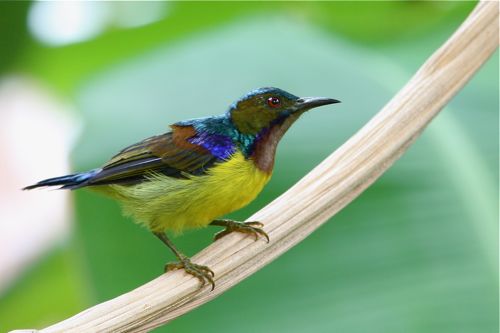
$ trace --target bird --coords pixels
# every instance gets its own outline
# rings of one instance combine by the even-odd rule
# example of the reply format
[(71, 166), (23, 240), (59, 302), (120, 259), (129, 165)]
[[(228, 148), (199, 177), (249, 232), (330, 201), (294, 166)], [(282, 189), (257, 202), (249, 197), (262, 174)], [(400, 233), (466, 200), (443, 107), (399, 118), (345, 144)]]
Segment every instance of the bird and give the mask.
[(167, 235), (166, 231), (178, 234), (187, 229), (216, 226), (225, 228), (214, 236), (215, 241), (232, 232), (240, 232), (269, 241), (269, 237), (263, 229), (263, 223), (256, 221), (240, 222), (219, 217), (244, 207), (254, 200), (271, 178), (278, 143), (290, 126), (305, 112), (317, 107), (341, 102), (335, 99), (322, 97), (298, 97), (279, 88), (266, 87), (253, 90), (238, 99), (221, 115), (185, 120), (170, 125), (170, 132), (150, 137), (123, 149), (101, 167), (88, 171), (43, 180), (24, 188), (24, 190), (56, 186), (60, 189), (74, 190), (86, 187), (109, 196), (121, 203), (125, 214), (131, 216), (139, 223), (146, 227), (173, 252), (178, 261), (165, 264), (165, 271), (181, 269), (199, 279), (201, 287), (208, 283), (215, 289), (214, 273), (209, 267), (197, 264), (177, 248)]

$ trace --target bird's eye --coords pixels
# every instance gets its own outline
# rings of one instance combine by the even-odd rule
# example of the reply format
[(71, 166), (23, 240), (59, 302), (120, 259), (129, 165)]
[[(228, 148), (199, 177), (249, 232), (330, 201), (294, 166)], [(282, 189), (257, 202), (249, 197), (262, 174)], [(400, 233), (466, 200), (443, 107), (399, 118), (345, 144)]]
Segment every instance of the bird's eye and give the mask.
[(269, 97), (267, 100), (268, 105), (272, 108), (276, 108), (281, 106), (281, 102), (279, 98), (275, 97)]

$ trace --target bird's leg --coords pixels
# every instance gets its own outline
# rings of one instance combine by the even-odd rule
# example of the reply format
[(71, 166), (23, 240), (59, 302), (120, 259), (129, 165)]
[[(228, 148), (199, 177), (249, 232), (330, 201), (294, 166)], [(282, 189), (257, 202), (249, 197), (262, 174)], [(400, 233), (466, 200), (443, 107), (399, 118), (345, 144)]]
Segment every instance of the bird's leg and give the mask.
[(235, 231), (248, 234), (251, 234), (255, 236), (255, 241), (260, 236), (264, 237), (269, 243), (269, 237), (266, 232), (262, 229), (263, 225), (262, 223), (253, 221), (251, 222), (240, 222), (227, 219), (219, 219), (211, 222), (210, 225), (217, 226), (222, 226), (226, 228), (219, 232), (214, 235), (214, 240), (217, 240), (226, 235), (230, 233)]
[(171, 270), (179, 269), (183, 269), (189, 274), (194, 276), (199, 279), (203, 287), (207, 281), (212, 285), (212, 291), (215, 287), (215, 284), (213, 280), (214, 273), (209, 267), (192, 263), (190, 259), (185, 255), (179, 251), (165, 233), (161, 232), (154, 232), (154, 235), (160, 239), (164, 244), (170, 248), (175, 255), (179, 261), (175, 262), (167, 263), (165, 266), (165, 272)]

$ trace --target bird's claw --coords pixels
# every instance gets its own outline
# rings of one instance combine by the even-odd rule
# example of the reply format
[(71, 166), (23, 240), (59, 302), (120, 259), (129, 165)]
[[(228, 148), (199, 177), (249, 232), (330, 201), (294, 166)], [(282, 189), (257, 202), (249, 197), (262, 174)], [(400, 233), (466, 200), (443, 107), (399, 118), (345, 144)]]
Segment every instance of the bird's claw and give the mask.
[(262, 228), (264, 225), (260, 222), (255, 221), (247, 222), (241, 222), (228, 220), (224, 220), (225, 224), (225, 229), (219, 232), (214, 235), (214, 241), (219, 239), (232, 232), (239, 232), (254, 235), (256, 241), (261, 236), (265, 238), (268, 244), (270, 240), (268, 235)]
[(201, 286), (200, 288), (204, 286), (208, 281), (212, 286), (211, 291), (214, 291), (215, 285), (213, 278), (215, 274), (209, 267), (192, 263), (189, 258), (181, 258), (179, 262), (172, 262), (165, 265), (165, 272), (173, 270), (182, 269), (187, 273), (197, 278), (201, 282)]

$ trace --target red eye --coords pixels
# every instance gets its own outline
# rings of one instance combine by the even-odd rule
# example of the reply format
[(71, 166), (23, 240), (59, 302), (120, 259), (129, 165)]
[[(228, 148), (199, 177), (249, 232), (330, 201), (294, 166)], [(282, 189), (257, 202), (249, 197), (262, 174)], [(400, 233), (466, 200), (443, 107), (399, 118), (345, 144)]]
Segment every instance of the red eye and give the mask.
[(275, 97), (271, 97), (267, 99), (267, 101), (268, 105), (272, 108), (276, 108), (280, 106), (281, 106), (281, 102), (279, 98)]

